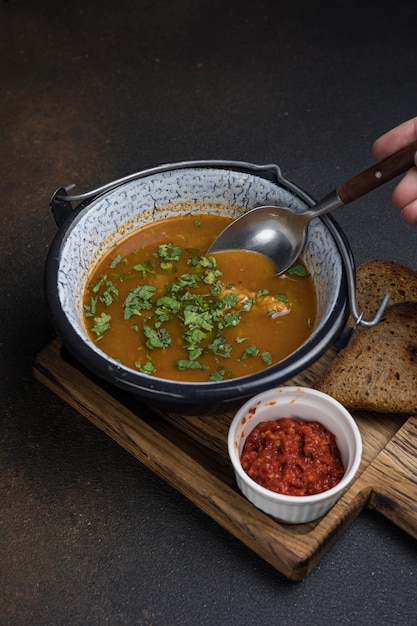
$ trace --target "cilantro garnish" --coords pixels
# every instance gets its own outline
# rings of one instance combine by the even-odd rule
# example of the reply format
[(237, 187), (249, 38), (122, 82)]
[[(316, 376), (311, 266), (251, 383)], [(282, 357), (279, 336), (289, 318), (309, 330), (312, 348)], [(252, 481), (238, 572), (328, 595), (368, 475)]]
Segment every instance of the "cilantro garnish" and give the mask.
[(180, 359), (182, 360), (177, 360), (175, 364), (177, 368), (183, 371), (183, 370), (190, 369), (198, 369), (202, 370), (207, 368), (201, 365), (198, 361), (192, 360)]
[(158, 247), (158, 253), (159, 257), (165, 261), (178, 261), (180, 257), (182, 251), (180, 247), (175, 246), (171, 243), (163, 244)]
[(247, 346), (239, 359), (239, 361), (241, 361), (247, 358), (248, 356), (251, 357), (257, 356), (259, 353), (259, 351), (257, 347), (253, 345), (248, 345), (250, 346)]
[(237, 303), (238, 297), (238, 293), (237, 292), (233, 292), (229, 291), (231, 292), (226, 292), (224, 296), (223, 297), (223, 302), (226, 308), (233, 308)]
[(262, 351), (259, 356), (261, 357), (261, 359), (266, 363), (264, 364), (271, 365), (272, 363), (272, 358), (271, 354), (267, 351)]
[(185, 326), (189, 326), (191, 328), (198, 328), (209, 331), (213, 330), (213, 320), (212, 316), (208, 310), (199, 312), (188, 307), (183, 310), (183, 322)]
[(298, 262), (295, 262), (287, 271), (287, 273), (291, 275), (297, 275), (295, 276), (305, 277), (309, 276), (309, 273), (307, 269), (302, 263)]
[(110, 270), (111, 269), (113, 269), (118, 266), (117, 265), (123, 261), (123, 257), (119, 254), (118, 253), (114, 259), (113, 259), (109, 265)]
[(215, 338), (213, 342), (209, 344), (209, 348), (211, 352), (217, 356), (221, 357), (226, 359), (231, 357), (232, 348), (231, 344), (226, 342), (225, 338), (222, 336), (220, 336)]
[(91, 331), (99, 336), (103, 335), (103, 333), (111, 328), (110, 324), (111, 318), (109, 314), (102, 312), (100, 316), (94, 318), (94, 325), (91, 329)]
[(144, 334), (147, 339), (145, 343), (147, 347), (151, 349), (158, 348), (165, 348), (170, 346), (172, 341), (170, 333), (164, 328), (156, 329), (149, 327), (151, 326), (144, 325), (143, 328)]
[(272, 358), (270, 353), (266, 351), (260, 352), (258, 348), (254, 345), (247, 346), (239, 359), (239, 361), (245, 360), (248, 357), (253, 357), (258, 356), (269, 366), (272, 362)]
[(142, 365), (141, 361), (136, 361), (135, 363), (135, 367), (140, 371), (143, 373), (150, 375), (150, 374), (154, 373), (155, 369), (152, 359), (149, 355), (148, 356), (147, 354), (145, 363)]
[(149, 285), (142, 285), (130, 291), (123, 304), (124, 312), (124, 319), (126, 320), (130, 319), (134, 315), (142, 315), (142, 310), (148, 310), (152, 309), (152, 305), (151, 300), (156, 291), (156, 287)]
[(99, 297), (99, 300), (104, 303), (106, 307), (110, 306), (114, 300), (117, 300), (119, 293), (118, 288), (110, 281), (106, 281), (105, 284), (106, 289), (103, 291)]
[(156, 273), (154, 268), (156, 264), (146, 263), (139, 263), (133, 266), (133, 270), (135, 270), (135, 272), (139, 272), (142, 273), (142, 277), (145, 278), (148, 272), (149, 273), (154, 274)]
[(237, 310), (230, 313), (228, 312), (225, 313), (222, 321), (219, 325), (220, 327), (224, 327), (237, 326), (240, 322), (240, 314), (238, 310)]
[(242, 304), (241, 306), (241, 310), (245, 312), (249, 312), (254, 304), (256, 303), (256, 300), (251, 298), (247, 298)]
[(91, 317), (95, 316), (96, 312), (97, 302), (98, 298), (96, 297), (91, 297), (90, 300), (90, 305), (84, 304), (83, 306), (85, 317)]

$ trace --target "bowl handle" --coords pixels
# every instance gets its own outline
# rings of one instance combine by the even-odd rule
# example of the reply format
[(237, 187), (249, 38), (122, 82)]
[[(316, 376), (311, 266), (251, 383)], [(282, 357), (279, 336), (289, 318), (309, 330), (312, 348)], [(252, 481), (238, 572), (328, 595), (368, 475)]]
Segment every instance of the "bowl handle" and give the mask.
[(72, 214), (73, 208), (67, 196), (67, 192), (75, 186), (71, 185), (67, 187), (62, 187), (57, 189), (52, 196), (49, 205), (55, 221), (59, 228)]
[[(349, 301), (350, 314), (353, 320), (355, 326), (372, 327), (379, 323), (382, 317), (390, 298), (390, 294), (385, 294), (381, 302), (377, 311), (372, 319), (366, 321), (363, 317), (365, 312), (358, 312), (356, 297), (356, 280), (355, 271), (350, 259), (344, 246), (339, 245), (339, 250), (342, 256), (347, 278), (348, 297)], [(339, 237), (339, 233), (335, 232), (336, 241)]]

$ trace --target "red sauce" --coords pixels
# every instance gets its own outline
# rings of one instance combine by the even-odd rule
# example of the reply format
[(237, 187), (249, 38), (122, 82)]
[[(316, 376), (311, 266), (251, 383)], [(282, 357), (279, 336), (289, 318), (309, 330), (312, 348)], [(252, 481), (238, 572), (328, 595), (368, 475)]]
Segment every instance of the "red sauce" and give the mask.
[(334, 487), (342, 478), (345, 472), (335, 436), (317, 421), (306, 421), (288, 418), (282, 418), (277, 420), (260, 422), (246, 439), (241, 456), (241, 463), (245, 472), (262, 487), (281, 494), (301, 496), (317, 494)]

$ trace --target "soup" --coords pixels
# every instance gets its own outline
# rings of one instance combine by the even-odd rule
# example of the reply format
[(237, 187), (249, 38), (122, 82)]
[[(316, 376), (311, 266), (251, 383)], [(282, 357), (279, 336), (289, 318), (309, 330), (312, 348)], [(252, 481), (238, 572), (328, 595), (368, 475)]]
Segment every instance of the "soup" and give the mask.
[(83, 308), (87, 333), (100, 349), (125, 366), (159, 378), (191, 382), (215, 382), (255, 373), (281, 360), (296, 350), (311, 334), (316, 314), (316, 298), (313, 280), (303, 264), (298, 262), (284, 274), (276, 276), (272, 262), (261, 254), (245, 251), (220, 252), (207, 256), (206, 250), (231, 219), (223, 216), (194, 214), (168, 218), (145, 225), (124, 238), (104, 255), (91, 273), (83, 298)]

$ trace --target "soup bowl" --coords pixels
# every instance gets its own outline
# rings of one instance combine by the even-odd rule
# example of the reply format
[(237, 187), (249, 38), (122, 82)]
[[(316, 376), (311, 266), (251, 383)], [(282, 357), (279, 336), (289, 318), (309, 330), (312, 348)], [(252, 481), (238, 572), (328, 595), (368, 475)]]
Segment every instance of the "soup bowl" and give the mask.
[(310, 337), (289, 356), (257, 373), (218, 382), (187, 383), (158, 378), (126, 367), (108, 356), (89, 338), (84, 325), (82, 298), (91, 271), (102, 255), (124, 237), (146, 224), (184, 213), (211, 213), (235, 217), (256, 206), (273, 205), (287, 206), (299, 211), (304, 210), (314, 202), (305, 192), (283, 177), (278, 165), (259, 165), (228, 161), (192, 161), (164, 165), (133, 174), (81, 195), (69, 195), (70, 187), (58, 189), (52, 196), (51, 207), (59, 228), (50, 248), (45, 267), (45, 289), (52, 322), (66, 349), (80, 364), (103, 381), (123, 390), (150, 405), (164, 410), (200, 414), (216, 412), (270, 388), (286, 382), (316, 361), (332, 344), (344, 328), (349, 312), (349, 277), (353, 270), (352, 256), (347, 242), (335, 220), (329, 215), (312, 220), (308, 229), (307, 243), (301, 258), (313, 277), (317, 299), (317, 316)]

